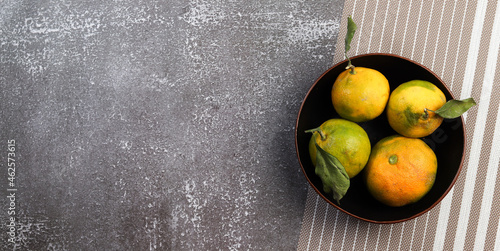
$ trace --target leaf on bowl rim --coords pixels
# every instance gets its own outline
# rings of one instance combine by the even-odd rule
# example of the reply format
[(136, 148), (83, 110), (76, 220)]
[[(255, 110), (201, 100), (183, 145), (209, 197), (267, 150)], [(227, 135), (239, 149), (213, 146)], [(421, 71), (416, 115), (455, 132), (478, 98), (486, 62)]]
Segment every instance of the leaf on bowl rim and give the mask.
[(435, 113), (444, 118), (452, 119), (460, 116), (473, 106), (477, 104), (476, 103), (473, 98), (467, 98), (469, 99), (457, 100), (450, 100), (443, 105), (442, 107), (435, 111)]

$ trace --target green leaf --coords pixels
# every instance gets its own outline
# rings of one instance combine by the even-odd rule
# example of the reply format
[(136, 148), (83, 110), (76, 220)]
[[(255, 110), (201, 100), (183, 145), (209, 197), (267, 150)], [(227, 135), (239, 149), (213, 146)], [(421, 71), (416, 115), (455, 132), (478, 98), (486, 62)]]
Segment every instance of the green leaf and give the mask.
[(473, 106), (477, 104), (476, 103), (473, 99), (474, 98), (467, 98), (469, 99), (459, 100), (451, 100), (444, 104), (442, 107), (435, 111), (435, 113), (444, 118), (453, 119), (451, 118), (456, 118), (460, 116)]
[(340, 204), (340, 201), (346, 193), (350, 185), (350, 180), (343, 166), (337, 158), (324, 150), (316, 143), (315, 143), (317, 151), (315, 173), (321, 178), (323, 185), (323, 190), (327, 193), (331, 193), (336, 201)]
[(357, 28), (357, 27), (350, 15), (348, 18), (348, 20), (347, 33), (345, 39), (345, 55), (350, 49), (350, 44)]

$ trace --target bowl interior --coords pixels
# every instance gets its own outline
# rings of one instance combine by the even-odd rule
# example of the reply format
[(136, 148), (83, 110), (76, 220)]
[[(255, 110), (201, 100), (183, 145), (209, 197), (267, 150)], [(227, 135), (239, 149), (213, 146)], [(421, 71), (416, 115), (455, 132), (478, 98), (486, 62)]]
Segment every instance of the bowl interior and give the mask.
[[(309, 129), (316, 128), (328, 119), (341, 117), (334, 110), (331, 100), (331, 88), (338, 75), (347, 67), (347, 61), (343, 61), (326, 71), (313, 85), (307, 94), (300, 109), (296, 126), (296, 147), (300, 165), (309, 183), (323, 199), (340, 210), (350, 215), (363, 220), (376, 223), (395, 223), (411, 219), (424, 213), (441, 201), (454, 184), (459, 174), (462, 165), (465, 147), (465, 134), (462, 117), (454, 119), (445, 119), (441, 126), (432, 135), (422, 138), (434, 151), (438, 160), (438, 169), (435, 183), (431, 190), (426, 196), (416, 203), (401, 207), (391, 207), (383, 205), (371, 197), (362, 181), (362, 172), (351, 180), (351, 185), (345, 197), (337, 204), (330, 195), (323, 192), (321, 180), (316, 175), (308, 151), (308, 143), (312, 134), (303, 132)], [(386, 76), (390, 84), (391, 92), (400, 84), (412, 80), (417, 79), (430, 81), (442, 90), (448, 100), (453, 99), (452, 94), (439, 77), (423, 66), (417, 63), (399, 56), (388, 54), (367, 54), (350, 58), (353, 65), (376, 69)], [(358, 124), (364, 128), (369, 136), (372, 146), (381, 139), (397, 133), (388, 125), (385, 112), (376, 119)]]

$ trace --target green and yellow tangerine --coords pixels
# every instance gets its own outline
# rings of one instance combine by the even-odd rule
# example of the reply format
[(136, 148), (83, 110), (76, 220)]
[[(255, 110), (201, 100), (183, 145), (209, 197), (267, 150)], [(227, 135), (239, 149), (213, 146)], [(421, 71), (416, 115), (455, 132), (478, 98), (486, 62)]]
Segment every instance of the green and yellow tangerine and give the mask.
[(371, 151), (371, 145), (367, 133), (362, 127), (355, 123), (344, 119), (330, 119), (317, 128), (309, 131), (313, 133), (309, 143), (309, 151), (312, 162), (316, 167), (316, 156), (317, 152), (315, 143), (324, 150), (337, 158), (341, 162), (350, 178), (355, 177), (363, 169), (367, 162)]
[(415, 138), (425, 137), (433, 132), (441, 125), (443, 118), (434, 112), (443, 106), (446, 102), (446, 98), (443, 92), (430, 82), (421, 80), (413, 80), (400, 85), (392, 92), (387, 105), (387, 115), (390, 126), (397, 132), (403, 136)]

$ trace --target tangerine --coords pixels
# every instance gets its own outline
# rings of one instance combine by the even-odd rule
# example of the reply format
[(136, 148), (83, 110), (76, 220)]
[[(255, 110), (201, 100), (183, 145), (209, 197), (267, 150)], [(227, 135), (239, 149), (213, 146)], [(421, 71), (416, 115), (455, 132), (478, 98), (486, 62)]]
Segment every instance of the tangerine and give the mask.
[(399, 135), (395, 135), (384, 138), (376, 143), (372, 150), (369, 160), (364, 170), (364, 179), (368, 190), (375, 199), (388, 206), (398, 207), (410, 204), (416, 202), (429, 192), (433, 185), (435, 180), (437, 169), (437, 159), (435, 153), (423, 140), (415, 138), (410, 138)]
[(374, 119), (384, 112), (390, 93), (390, 87), (387, 78), (380, 72), (371, 68), (359, 67), (353, 67), (342, 72), (337, 78), (333, 85), (331, 93), (332, 102), (335, 110), (342, 118), (357, 122), (362, 122)]
[(427, 136), (433, 133), (443, 122), (443, 118), (434, 112), (443, 106), (446, 102), (446, 98), (444, 94), (440, 89), (430, 82), (422, 80), (413, 80), (399, 85), (391, 94), (387, 106), (387, 116), (390, 126), (398, 133), (407, 137), (418, 138)]
[(349, 177), (352, 178), (358, 174), (365, 166), (370, 155), (371, 147), (370, 141), (366, 132), (363, 128), (354, 122), (338, 118), (330, 119), (321, 124), (318, 128), (311, 130), (313, 134), (309, 143), (309, 151), (312, 162), (316, 167), (316, 157), (317, 151), (315, 143), (324, 150), (338, 159), (345, 169)]

